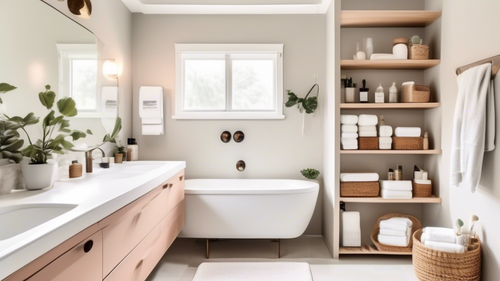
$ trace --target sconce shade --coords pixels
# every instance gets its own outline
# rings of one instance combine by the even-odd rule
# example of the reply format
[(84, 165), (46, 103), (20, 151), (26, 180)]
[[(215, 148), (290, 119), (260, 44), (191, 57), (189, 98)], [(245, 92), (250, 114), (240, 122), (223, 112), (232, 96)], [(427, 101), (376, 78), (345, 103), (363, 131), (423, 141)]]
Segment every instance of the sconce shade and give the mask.
[(111, 79), (117, 79), (118, 77), (118, 67), (115, 61), (109, 60), (105, 60), (102, 67), (103, 74), (106, 78)]
[(68, 0), (68, 7), (71, 13), (81, 18), (88, 19), (89, 19), (92, 13), (92, 7), (91, 0)]

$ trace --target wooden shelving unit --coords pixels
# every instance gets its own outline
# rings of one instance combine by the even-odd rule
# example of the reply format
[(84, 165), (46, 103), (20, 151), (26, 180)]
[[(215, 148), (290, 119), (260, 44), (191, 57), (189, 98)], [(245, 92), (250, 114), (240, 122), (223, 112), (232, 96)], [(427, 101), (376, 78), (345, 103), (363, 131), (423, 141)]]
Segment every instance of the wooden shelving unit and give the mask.
[(344, 70), (402, 70), (423, 70), (431, 68), (440, 64), (440, 59), (418, 60), (413, 60), (407, 59), (409, 60), (341, 60), (341, 69)]
[(407, 10), (347, 10), (341, 12), (341, 26), (344, 27), (423, 27), (432, 23), (441, 17), (441, 12), (435, 11)]
[(346, 202), (355, 203), (431, 203), (438, 204), (442, 203), (442, 199), (438, 197), (434, 196), (430, 197), (415, 197), (411, 199), (386, 199), (379, 197), (340, 197), (340, 201), (343, 202), (348, 203)]
[(431, 102), (427, 103), (341, 103), (340, 108), (343, 109), (431, 109), (440, 107), (442, 103), (436, 102)]
[(442, 150), (440, 149), (436, 149), (432, 150), (340, 150), (340, 154), (355, 155), (368, 155), (370, 154), (375, 155), (373, 154), (382, 155), (391, 155), (389, 154), (398, 155), (437, 155), (442, 154)]
[(380, 251), (374, 246), (363, 245), (365, 246), (357, 248), (345, 247), (340, 247), (339, 250), (339, 254), (345, 255), (354, 254), (358, 254), (379, 255), (412, 255), (412, 252), (398, 252)]

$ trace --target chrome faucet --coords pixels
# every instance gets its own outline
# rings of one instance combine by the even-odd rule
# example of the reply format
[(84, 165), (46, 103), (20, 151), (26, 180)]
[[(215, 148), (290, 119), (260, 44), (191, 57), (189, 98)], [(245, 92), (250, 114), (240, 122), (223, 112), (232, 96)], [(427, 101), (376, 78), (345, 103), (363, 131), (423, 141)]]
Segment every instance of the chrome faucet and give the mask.
[(94, 150), (99, 149), (102, 153), (102, 157), (105, 157), (105, 153), (104, 152), (101, 148), (97, 147), (95, 148), (94, 148), (85, 152), (86, 162), (86, 173), (93, 173), (93, 159), (94, 161), (93, 154)]

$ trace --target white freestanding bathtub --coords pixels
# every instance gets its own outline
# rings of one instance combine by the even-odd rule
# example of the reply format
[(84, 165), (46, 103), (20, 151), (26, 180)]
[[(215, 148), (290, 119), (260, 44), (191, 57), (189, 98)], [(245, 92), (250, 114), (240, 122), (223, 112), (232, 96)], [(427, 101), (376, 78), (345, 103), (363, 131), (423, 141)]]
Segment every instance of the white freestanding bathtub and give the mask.
[(185, 226), (179, 237), (193, 238), (218, 239), (286, 239), (295, 238), (303, 234), (311, 219), (316, 203), (319, 190), (319, 184), (311, 181), (293, 180), (261, 180), (239, 179), (197, 179), (185, 181), (185, 193), (186, 219)]

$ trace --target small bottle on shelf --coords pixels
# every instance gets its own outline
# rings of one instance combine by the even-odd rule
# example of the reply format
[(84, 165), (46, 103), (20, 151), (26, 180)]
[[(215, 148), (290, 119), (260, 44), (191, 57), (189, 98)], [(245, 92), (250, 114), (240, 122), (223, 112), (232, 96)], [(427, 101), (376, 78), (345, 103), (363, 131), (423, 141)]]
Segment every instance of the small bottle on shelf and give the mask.
[(359, 95), (360, 99), (360, 103), (368, 103), (368, 96), (369, 88), (366, 88), (366, 79), (363, 79), (362, 84), (363, 82), (363, 87), (361, 88), (360, 89)]
[(428, 132), (426, 132), (424, 133), (423, 144), (423, 150), (429, 150), (429, 143)]
[(393, 169), (391, 168), (390, 167), (388, 174), (388, 180), (391, 181), (395, 180), (395, 174)]
[(77, 159), (76, 161), (75, 159), (69, 167), (69, 178), (77, 178), (82, 176), (83, 167), (82, 164), (78, 163)]
[(397, 103), (398, 101), (398, 91), (396, 86), (396, 82), (393, 82), (393, 83), (389, 90), (389, 103)]
[(378, 88), (376, 89), (375, 96), (375, 103), (384, 103), (385, 101), (385, 96), (384, 89), (380, 83)]
[(403, 172), (402, 167), (401, 165), (398, 165), (395, 171), (395, 180), (399, 181), (402, 180), (402, 176)]

